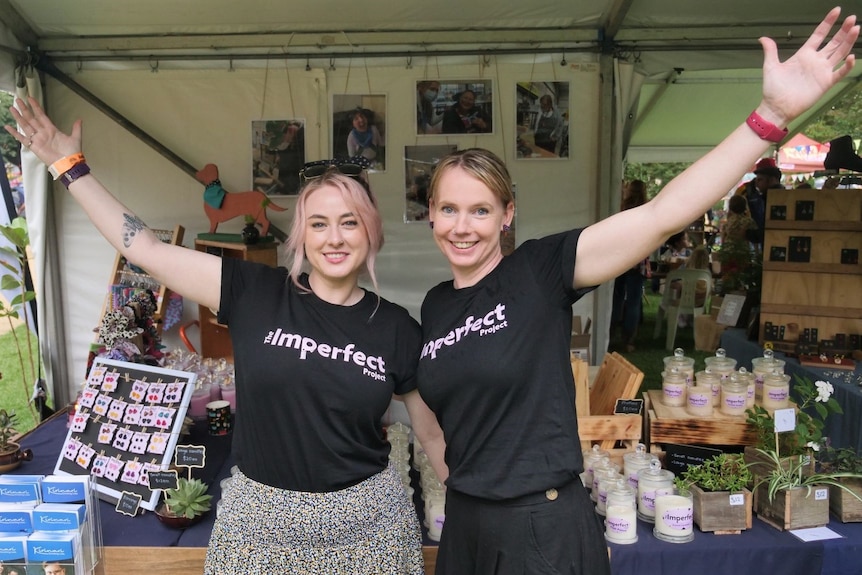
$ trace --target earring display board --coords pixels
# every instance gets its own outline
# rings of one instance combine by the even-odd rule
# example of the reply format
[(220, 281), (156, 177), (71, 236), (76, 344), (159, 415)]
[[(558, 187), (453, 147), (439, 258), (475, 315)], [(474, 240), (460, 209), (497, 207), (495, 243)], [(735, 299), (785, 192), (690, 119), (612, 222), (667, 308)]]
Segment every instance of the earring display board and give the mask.
[(157, 505), (160, 493), (149, 488), (149, 472), (167, 470), (171, 463), (198, 374), (132, 363), (96, 358), (80, 396), (76, 412), (70, 419), (69, 430), (55, 468), (54, 474), (76, 475), (89, 474), (95, 477), (100, 498), (115, 503), (128, 491), (141, 496), (141, 507), (153, 511)]

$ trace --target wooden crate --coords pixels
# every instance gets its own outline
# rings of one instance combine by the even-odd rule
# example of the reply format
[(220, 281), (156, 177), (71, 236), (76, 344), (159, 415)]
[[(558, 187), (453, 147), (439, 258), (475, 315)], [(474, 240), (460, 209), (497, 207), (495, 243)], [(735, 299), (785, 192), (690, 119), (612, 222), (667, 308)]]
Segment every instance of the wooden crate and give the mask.
[[(862, 501), (844, 489), (834, 486), (830, 486), (829, 503), (830, 510), (842, 523), (855, 522), (862, 522)], [(851, 479), (843, 478), (838, 481), (854, 491), (858, 496), (862, 497), (862, 479), (855, 478)]]
[(788, 490), (780, 490), (771, 503), (768, 498), (768, 491), (766, 485), (760, 485), (755, 491), (754, 509), (758, 517), (770, 525), (780, 530), (787, 530), (823, 526), (829, 524), (829, 488), (824, 485), (813, 485), (810, 490), (804, 487)]
[(741, 495), (743, 499), (741, 504), (732, 504), (731, 492), (710, 492), (704, 491), (694, 484), (691, 488), (692, 493), (694, 522), (703, 532), (715, 532), (715, 534), (739, 534), (741, 531), (752, 527), (752, 493), (746, 489), (736, 496)]
[(747, 423), (744, 416), (729, 416), (721, 413), (716, 409), (711, 417), (691, 416), (684, 407), (669, 407), (661, 402), (662, 394), (661, 390), (648, 390), (644, 395), (645, 428), (643, 441), (649, 443), (651, 452), (661, 450), (660, 444), (668, 443), (681, 444), (726, 445), (753, 445), (756, 441), (756, 434), (753, 426)]
[[(775, 348), (791, 351), (805, 329), (817, 328), (820, 340), (833, 338), (837, 333), (852, 334), (862, 333), (862, 308), (858, 295), (862, 286), (862, 263), (841, 263), (842, 250), (862, 251), (862, 196), (842, 190), (799, 190), (774, 191), (768, 195), (760, 315), (760, 345), (765, 343), (766, 322), (785, 329)], [(791, 237), (808, 237), (811, 241), (808, 262), (790, 261)], [(796, 219), (798, 202), (808, 202), (814, 205), (813, 220)], [(786, 249), (786, 261), (774, 261), (773, 251)], [(786, 219), (772, 219), (773, 212), (782, 208)]]

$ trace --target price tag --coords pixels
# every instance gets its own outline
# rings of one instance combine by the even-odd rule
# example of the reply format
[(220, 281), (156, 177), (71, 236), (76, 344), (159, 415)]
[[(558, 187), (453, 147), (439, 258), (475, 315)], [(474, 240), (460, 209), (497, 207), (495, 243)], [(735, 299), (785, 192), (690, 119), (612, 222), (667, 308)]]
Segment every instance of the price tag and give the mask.
[(818, 501), (827, 500), (828, 498), (828, 489), (821, 488), (819, 489), (815, 489), (815, 500)]
[(731, 493), (729, 496), (729, 506), (740, 506), (745, 504), (745, 495), (742, 493)]
[(142, 496), (138, 494), (126, 491), (123, 491), (116, 505), (115, 510), (119, 513), (133, 517), (137, 514), (138, 509), (142, 500)]
[(794, 408), (789, 408), (787, 409), (779, 409), (774, 411), (775, 432), (778, 433), (793, 431), (796, 426), (796, 413)]
[(150, 490), (165, 489), (176, 489), (178, 486), (178, 475), (176, 470), (171, 470), (169, 471), (150, 472), (148, 475)]
[(197, 445), (176, 445), (174, 464), (181, 467), (192, 467), (203, 468), (205, 465), (205, 446)]

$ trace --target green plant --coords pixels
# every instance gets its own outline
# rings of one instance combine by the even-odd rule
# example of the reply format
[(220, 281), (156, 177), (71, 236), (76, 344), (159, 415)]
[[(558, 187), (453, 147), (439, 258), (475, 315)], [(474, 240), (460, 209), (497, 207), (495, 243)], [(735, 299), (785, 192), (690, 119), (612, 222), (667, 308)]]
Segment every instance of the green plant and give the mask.
[(12, 412), (8, 412), (4, 409), (0, 409), (0, 452), (4, 452), (9, 449), (10, 440), (16, 433), (15, 425), (17, 417), (14, 411)]
[(165, 505), (171, 513), (179, 517), (193, 518), (210, 510), (212, 496), (206, 494), (209, 486), (198, 479), (178, 478), (177, 489), (165, 489)]
[[(39, 361), (38, 347), (33, 345), (33, 338), (26, 337), (23, 345), (12, 320), (22, 320), (26, 327), (30, 322), (28, 303), (34, 300), (36, 296), (35, 292), (27, 288), (26, 273), (28, 264), (27, 251), (30, 244), (27, 222), (24, 218), (17, 217), (9, 224), (0, 226), (0, 232), (11, 245), (0, 247), (0, 265), (7, 271), (0, 278), (0, 290), (17, 293), (8, 305), (0, 298), (0, 318), (6, 318), (14, 336), (14, 341), (20, 368), (22, 389), (25, 396), (29, 396), (31, 387), (38, 377), (37, 368)], [(37, 416), (31, 403), (28, 405), (35, 420)]]
[(819, 459), (822, 469), (837, 472), (848, 472), (858, 474), (862, 477), (862, 455), (858, 454), (853, 448), (840, 448), (838, 449), (828, 446), (821, 451)]
[(758, 452), (768, 459), (771, 469), (764, 477), (755, 484), (755, 488), (766, 483), (768, 497), (770, 502), (774, 500), (777, 493), (782, 490), (805, 487), (808, 494), (814, 485), (828, 485), (837, 487), (846, 491), (861, 501), (862, 497), (839, 481), (842, 478), (862, 478), (861, 474), (849, 472), (822, 472), (810, 474), (803, 473), (808, 466), (804, 456), (799, 455), (789, 458), (780, 456), (775, 450), (757, 449)]
[[(776, 434), (774, 428), (775, 422), (772, 414), (760, 406), (755, 406), (747, 410), (747, 422), (754, 426), (757, 438), (756, 446), (767, 451), (776, 451), (783, 456), (807, 454), (810, 450), (819, 451), (823, 443), (823, 431), (827, 417), (832, 413), (839, 414), (844, 413), (838, 402), (832, 396), (833, 388), (830, 383), (822, 381), (813, 382), (807, 377), (796, 375), (792, 393), (798, 400), (795, 429), (791, 432)], [(776, 435), (779, 442), (776, 446)]]
[(705, 491), (716, 492), (723, 491), (738, 492), (749, 486), (753, 479), (753, 475), (744, 462), (742, 454), (728, 454), (722, 453), (704, 461), (702, 464), (690, 466), (673, 480), (680, 492), (688, 492), (691, 486), (695, 485)]

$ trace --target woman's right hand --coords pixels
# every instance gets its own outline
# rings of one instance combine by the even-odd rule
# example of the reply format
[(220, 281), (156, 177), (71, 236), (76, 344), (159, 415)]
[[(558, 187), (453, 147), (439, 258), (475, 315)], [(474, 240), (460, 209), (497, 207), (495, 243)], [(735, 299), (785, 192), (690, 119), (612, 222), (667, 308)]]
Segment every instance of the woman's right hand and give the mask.
[(25, 147), (30, 149), (42, 162), (49, 166), (61, 158), (82, 152), (82, 122), (78, 120), (74, 122), (71, 134), (65, 134), (56, 127), (35, 99), (30, 97), (27, 102), (17, 97), (15, 106), (9, 108), (18, 125), (17, 129), (13, 126), (4, 126), (7, 132)]

